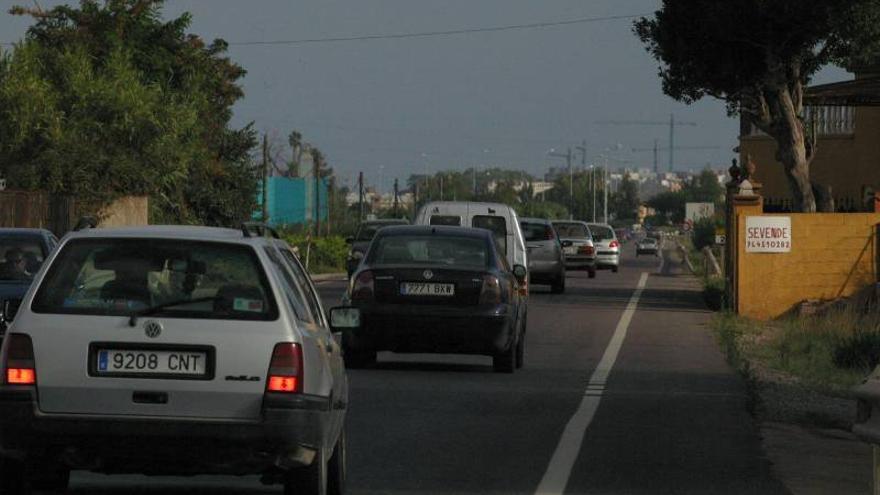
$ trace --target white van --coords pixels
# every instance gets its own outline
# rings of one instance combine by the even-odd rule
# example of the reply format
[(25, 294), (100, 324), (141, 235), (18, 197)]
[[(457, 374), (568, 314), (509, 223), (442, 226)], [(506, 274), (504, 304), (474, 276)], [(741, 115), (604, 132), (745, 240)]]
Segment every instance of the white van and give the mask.
[(419, 225), (430, 225), (461, 226), (487, 229), (494, 232), (499, 245), (499, 249), (504, 253), (511, 268), (516, 265), (528, 267), (527, 250), (518, 217), (514, 209), (506, 205), (493, 203), (465, 202), (431, 202), (424, 205), (416, 216), (414, 224)]

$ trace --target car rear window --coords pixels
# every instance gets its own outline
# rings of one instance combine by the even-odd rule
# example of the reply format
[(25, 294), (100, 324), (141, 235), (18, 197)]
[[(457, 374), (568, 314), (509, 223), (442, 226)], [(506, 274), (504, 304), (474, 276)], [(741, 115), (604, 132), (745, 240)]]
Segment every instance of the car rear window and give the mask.
[(17, 236), (2, 236), (0, 240), (0, 252), (2, 256), (0, 260), (0, 281), (21, 280), (31, 280), (33, 276), (40, 268), (44, 259), (44, 253), (39, 239), (35, 237)]
[(614, 231), (610, 228), (605, 226), (597, 225), (590, 225), (589, 228), (591, 233), (594, 240), (598, 242), (614, 239), (615, 237)]
[(72, 240), (64, 246), (42, 282), (32, 305), (32, 311), (39, 313), (126, 316), (162, 305), (173, 304), (153, 314), (173, 317), (248, 320), (275, 320), (279, 314), (263, 268), (253, 249), (248, 246), (225, 243), (156, 239), (127, 239), (86, 239)]
[(527, 222), (521, 222), (521, 226), (526, 242), (552, 241), (556, 238), (552, 226), (543, 223)]
[(507, 232), (506, 219), (500, 216), (480, 215), (472, 217), (472, 227), (485, 229), (493, 232), (500, 253), (507, 254)]
[(590, 233), (585, 225), (578, 223), (554, 223), (553, 225), (560, 238), (579, 239), (586, 239), (590, 238)]
[(414, 264), (456, 266), (482, 268), (488, 267), (491, 253), (485, 240), (472, 237), (446, 236), (402, 236), (397, 235), (380, 237), (374, 241), (374, 246), (371, 250), (368, 264), (375, 266), (388, 265)]
[(441, 215), (433, 215), (430, 219), (430, 225), (445, 226), (461, 226), (461, 217), (457, 216)]

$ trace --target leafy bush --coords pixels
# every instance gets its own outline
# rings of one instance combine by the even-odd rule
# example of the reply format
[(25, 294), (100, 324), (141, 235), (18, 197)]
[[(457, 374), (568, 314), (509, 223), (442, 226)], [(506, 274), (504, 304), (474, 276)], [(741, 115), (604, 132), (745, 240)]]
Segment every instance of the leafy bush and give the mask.
[(344, 272), (346, 259), (349, 251), (349, 247), (344, 238), (340, 236), (319, 237), (311, 239), (311, 246), (309, 250), (307, 239), (304, 234), (288, 234), (283, 235), (284, 239), (297, 250), (301, 261), (305, 264), (308, 256), (308, 267), (310, 272), (317, 273)]
[(714, 311), (719, 311), (724, 307), (725, 295), (725, 280), (722, 278), (709, 278), (704, 285), (704, 296), (707, 306)]
[(880, 332), (872, 331), (870, 332), (860, 332), (850, 337), (842, 339), (835, 347), (834, 352), (833, 361), (836, 366), (841, 368), (868, 371), (874, 369), (880, 362)]
[(709, 218), (705, 218), (697, 221), (694, 226), (693, 243), (695, 249), (699, 251), (708, 246), (710, 247), (714, 245), (715, 241), (716, 220)]

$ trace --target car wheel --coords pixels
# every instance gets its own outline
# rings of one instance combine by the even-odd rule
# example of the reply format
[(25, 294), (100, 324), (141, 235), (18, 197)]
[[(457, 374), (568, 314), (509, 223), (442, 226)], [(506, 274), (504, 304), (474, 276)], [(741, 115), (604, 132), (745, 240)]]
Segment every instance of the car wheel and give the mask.
[(328, 463), (323, 450), (319, 450), (316, 454), (312, 464), (308, 466), (292, 469), (285, 474), (284, 479), (284, 495), (328, 495)]
[(612, 272), (614, 273), (618, 273), (619, 269), (619, 266), (612, 266)]
[(30, 474), (30, 482), (33, 489), (44, 491), (57, 491), (61, 492), (66, 491), (69, 485), (70, 475), (70, 469), (65, 465), (58, 463), (50, 463), (48, 464), (40, 464), (32, 466)]
[(344, 495), (347, 476), (347, 460), (346, 431), (344, 425), (336, 444), (333, 454), (328, 462), (328, 495)]
[(26, 495), (30, 493), (30, 488), (26, 474), (25, 464), (23, 462), (6, 458), (0, 458), (0, 494), (5, 495)]
[(496, 373), (512, 373), (515, 371), (516, 363), (516, 356), (518, 343), (511, 343), (508, 349), (500, 354), (493, 356), (493, 368)]
[(588, 278), (592, 278), (591, 279), (596, 277), (596, 268), (588, 268)]
[(376, 363), (377, 355), (376, 351), (355, 351), (348, 349), (344, 349), (344, 360), (346, 368), (353, 369), (360, 369), (372, 366)]

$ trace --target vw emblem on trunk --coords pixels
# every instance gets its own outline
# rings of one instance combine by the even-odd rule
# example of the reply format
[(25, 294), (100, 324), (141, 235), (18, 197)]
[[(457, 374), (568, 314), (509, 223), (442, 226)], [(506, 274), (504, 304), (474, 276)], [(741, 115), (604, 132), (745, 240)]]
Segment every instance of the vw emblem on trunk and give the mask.
[(433, 278), (434, 277), (434, 273), (430, 270), (425, 270), (423, 273), (423, 277), (427, 280), (429, 280)]
[(159, 337), (162, 332), (162, 325), (155, 321), (149, 321), (144, 324), (144, 331), (146, 336), (150, 338), (155, 338)]

